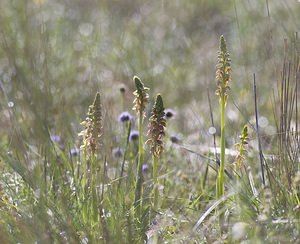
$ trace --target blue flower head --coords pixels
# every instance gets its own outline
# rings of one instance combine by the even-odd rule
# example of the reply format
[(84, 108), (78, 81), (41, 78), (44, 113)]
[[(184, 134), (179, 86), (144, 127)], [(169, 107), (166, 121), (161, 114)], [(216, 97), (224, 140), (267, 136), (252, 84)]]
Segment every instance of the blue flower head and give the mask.
[(132, 118), (131, 114), (129, 112), (125, 111), (126, 112), (123, 112), (119, 115), (118, 120), (120, 123), (123, 123), (131, 120)]
[(129, 139), (130, 141), (134, 141), (138, 140), (139, 136), (139, 135), (138, 131), (134, 130), (133, 129), (130, 133)]

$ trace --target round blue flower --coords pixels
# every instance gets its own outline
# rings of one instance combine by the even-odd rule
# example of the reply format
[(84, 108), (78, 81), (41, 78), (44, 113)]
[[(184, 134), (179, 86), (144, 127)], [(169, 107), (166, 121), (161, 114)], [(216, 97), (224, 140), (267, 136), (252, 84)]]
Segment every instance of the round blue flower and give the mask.
[(139, 135), (138, 131), (134, 130), (133, 129), (130, 133), (129, 139), (130, 141), (134, 141), (138, 140), (139, 136)]
[(174, 110), (170, 109), (165, 109), (165, 116), (168, 120), (169, 119), (175, 116), (175, 114), (176, 114)]
[(69, 153), (71, 157), (76, 157), (80, 155), (80, 150), (77, 148), (72, 148)]
[(118, 147), (116, 149), (115, 147), (112, 151), (112, 153), (113, 157), (118, 158), (124, 157), (123, 156), (124, 154), (124, 150), (122, 148)]
[(118, 120), (120, 123), (123, 123), (131, 120), (132, 118), (131, 114), (127, 111), (123, 112), (119, 115)]
[(149, 169), (149, 165), (146, 163), (145, 162), (142, 166), (142, 171), (143, 173), (147, 173)]

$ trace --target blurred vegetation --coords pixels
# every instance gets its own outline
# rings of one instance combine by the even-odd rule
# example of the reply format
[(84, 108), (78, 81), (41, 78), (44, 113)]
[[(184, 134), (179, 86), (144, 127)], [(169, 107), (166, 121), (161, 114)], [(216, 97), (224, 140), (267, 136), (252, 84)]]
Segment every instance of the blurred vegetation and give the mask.
[[(160, 228), (159, 241), (176, 242), (192, 239), (199, 242), (228, 241), (295, 241), (299, 235), (299, 151), (297, 99), (299, 92), (299, 62), (300, 48), (298, 39), (300, 7), (299, 1), (276, 1), (250, 0), (246, 1), (196, 0), (183, 1), (103, 0), (0, 0), (0, 115), (1, 148), (0, 221), (0, 243), (58, 243), (119, 242), (141, 241), (145, 234)], [(165, 149), (158, 172), (163, 187), (160, 191), (161, 212), (154, 217), (145, 210), (144, 220), (136, 221), (132, 213), (137, 145), (127, 136), (139, 126), (135, 115), (130, 124), (117, 123), (120, 112), (132, 110), (134, 84), (131, 78), (137, 74), (150, 90), (149, 106), (145, 109), (147, 123), (157, 92), (162, 95), (165, 107), (175, 110), (175, 115), (167, 121)], [(249, 155), (244, 156), (246, 163), (238, 185), (225, 184), (226, 192), (232, 188), (240, 193), (238, 197), (224, 194), (228, 201), (225, 206), (231, 231), (227, 235), (219, 231), (215, 215), (211, 212), (199, 228), (192, 228), (215, 200), (216, 163), (196, 155), (197, 151), (214, 158), (205, 148), (213, 146), (213, 137), (209, 131), (212, 126), (211, 112), (216, 126), (216, 139), (218, 146), (220, 132), (218, 99), (214, 94), (217, 85), (215, 71), (219, 39), (222, 34), (226, 38), (233, 69), (230, 95), (226, 112), (226, 148), (234, 149), (245, 123), (249, 125)], [(81, 124), (97, 91), (101, 93), (103, 127), (101, 156), (95, 167), (95, 186), (108, 188), (104, 195), (96, 197), (102, 204), (97, 208), (109, 210), (110, 218), (103, 211), (95, 222), (90, 222), (78, 211), (90, 207), (84, 200), (87, 193), (94, 194), (80, 184), (80, 178), (82, 157), (72, 155), (82, 144), (77, 134), (82, 130)], [(278, 155), (266, 162), (267, 186), (261, 186), (254, 112), (253, 73), (256, 77), (261, 136), (264, 154)], [(118, 170), (123, 162), (128, 173), (126, 183), (119, 189), (114, 182), (121, 182)], [(151, 196), (151, 172), (145, 175), (145, 196)], [(112, 154), (117, 147), (125, 152), (124, 160), (118, 159)], [(150, 164), (151, 156), (148, 149), (145, 155), (145, 162)], [(175, 137), (179, 145), (168, 140)], [(145, 199), (145, 208), (152, 205)], [(297, 136), (288, 136), (291, 131)], [(241, 238), (237, 234), (246, 232)], [(194, 151), (187, 152), (186, 147)]]

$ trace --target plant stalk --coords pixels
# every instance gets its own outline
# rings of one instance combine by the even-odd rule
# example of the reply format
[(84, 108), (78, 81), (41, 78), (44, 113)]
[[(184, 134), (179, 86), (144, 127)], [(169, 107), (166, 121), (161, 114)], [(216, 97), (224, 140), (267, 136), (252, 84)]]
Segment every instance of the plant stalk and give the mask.
[(142, 170), (142, 166), (144, 158), (143, 138), (142, 134), (143, 134), (142, 128), (143, 118), (143, 113), (139, 113), (139, 124), (138, 128), (139, 134), (139, 152), (138, 163), (136, 180), (135, 195), (135, 201), (136, 211), (138, 216), (141, 216), (141, 209), (142, 203), (141, 199), (142, 191), (143, 177)]
[(153, 182), (154, 186), (153, 191), (154, 191), (153, 204), (153, 208), (155, 212), (158, 208), (158, 198), (159, 194), (158, 189), (158, 180), (157, 169), (159, 158), (154, 155), (153, 156)]
[(218, 179), (219, 182), (218, 196), (217, 195), (218, 198), (223, 196), (224, 194), (224, 180), (225, 162), (225, 103), (226, 105), (225, 97), (226, 96), (222, 95), (221, 100), (221, 143), (220, 162), (220, 167)]

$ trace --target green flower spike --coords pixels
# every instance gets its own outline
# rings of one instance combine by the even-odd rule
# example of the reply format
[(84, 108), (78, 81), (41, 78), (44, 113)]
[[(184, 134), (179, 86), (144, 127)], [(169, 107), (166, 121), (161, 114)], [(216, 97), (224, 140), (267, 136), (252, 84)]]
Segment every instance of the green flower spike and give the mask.
[(147, 92), (148, 92), (149, 88), (145, 87), (144, 85), (141, 81), (137, 76), (134, 76), (133, 80), (134, 80), (136, 88), (136, 90), (133, 94), (135, 95), (134, 104), (133, 110), (136, 110), (139, 117), (138, 131), (139, 133), (139, 154), (138, 161), (136, 178), (135, 191), (135, 201), (136, 213), (139, 219), (141, 217), (142, 201), (142, 194), (143, 176), (142, 167), (144, 158), (143, 137), (143, 127), (142, 127), (144, 116), (145, 118), (145, 108), (148, 101), (149, 96)]
[(148, 92), (149, 88), (145, 87), (139, 77), (135, 76), (134, 76), (133, 80), (134, 80), (136, 88), (136, 92), (135, 90), (133, 93), (135, 96), (135, 98), (133, 102), (134, 104), (133, 110), (136, 110), (138, 114), (142, 114), (144, 118), (145, 112), (145, 108), (148, 101), (149, 96), (147, 92)]
[(158, 165), (160, 156), (164, 148), (163, 139), (165, 135), (164, 131), (166, 126), (166, 122), (163, 101), (161, 95), (158, 94), (153, 108), (151, 117), (149, 118), (150, 122), (148, 128), (148, 135), (150, 138), (145, 143), (150, 145), (153, 161), (153, 180), (154, 184), (153, 191), (153, 209), (156, 211), (158, 207), (158, 194), (159, 196), (158, 187), (158, 183), (159, 185), (157, 172), (158, 170)]
[(218, 86), (215, 94), (219, 96), (219, 100), (221, 107), (221, 144), (220, 149), (221, 147), (220, 158), (220, 167), (216, 186), (217, 198), (223, 197), (224, 193), (224, 182), (225, 160), (225, 109), (228, 99), (229, 83), (231, 80), (231, 70), (232, 72), (230, 61), (231, 63), (230, 56), (227, 50), (226, 41), (222, 35), (220, 38), (220, 49), (218, 53), (217, 63), (216, 68), (216, 79), (218, 82)]
[(231, 61), (230, 56), (227, 50), (226, 42), (223, 36), (221, 36), (220, 39), (220, 49), (218, 53), (218, 59), (216, 67), (216, 79), (218, 82), (218, 87), (216, 91), (216, 96), (217, 94), (220, 98), (224, 96), (225, 100), (225, 104), (227, 102), (228, 94), (229, 89), (230, 91), (229, 83), (231, 80), (231, 70), (232, 72), (231, 65)]
[(79, 133), (78, 135), (83, 137), (83, 143), (80, 148), (86, 150), (90, 150), (91, 154), (95, 154), (97, 148), (99, 147), (100, 143), (100, 139), (102, 132), (102, 115), (101, 108), (100, 93), (98, 92), (95, 97), (93, 104), (89, 106), (89, 107), (86, 119), (80, 124), (84, 126), (84, 130)]
[(164, 129), (166, 126), (166, 122), (164, 108), (163, 101), (161, 95), (157, 95), (156, 101), (155, 103), (152, 111), (152, 115), (149, 120), (150, 120), (149, 126), (148, 135), (150, 137), (146, 142), (146, 144), (149, 144), (151, 148), (151, 152), (153, 156), (159, 158), (164, 148), (163, 141), (164, 140), (162, 140), (165, 135)]

